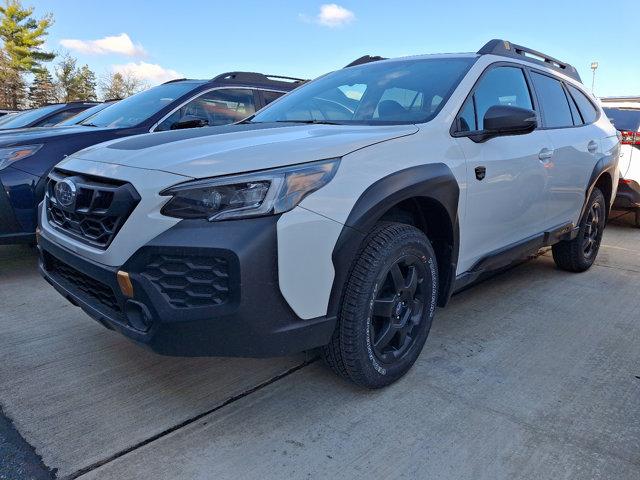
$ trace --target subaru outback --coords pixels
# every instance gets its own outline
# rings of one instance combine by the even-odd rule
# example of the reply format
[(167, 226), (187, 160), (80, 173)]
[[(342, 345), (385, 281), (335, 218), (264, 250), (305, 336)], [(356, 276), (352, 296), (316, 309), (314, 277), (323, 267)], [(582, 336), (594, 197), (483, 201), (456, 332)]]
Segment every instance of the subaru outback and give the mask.
[(327, 364), (340, 375), (366, 388), (384, 387), (404, 375), (420, 355), (438, 306), (445, 307), (453, 293), (549, 245), (558, 268), (574, 272), (586, 271), (595, 261), (618, 182), (619, 140), (614, 127), (584, 88), (574, 67), (541, 53), (501, 40), (493, 40), (476, 53), (433, 55), (365, 62), (324, 76), (301, 87), (241, 123), (197, 135), (187, 131), (140, 136), (99, 145), (70, 156), (51, 172), (40, 216), (40, 272), (64, 296), (102, 324), (159, 353), (171, 355), (275, 356), (319, 348)]

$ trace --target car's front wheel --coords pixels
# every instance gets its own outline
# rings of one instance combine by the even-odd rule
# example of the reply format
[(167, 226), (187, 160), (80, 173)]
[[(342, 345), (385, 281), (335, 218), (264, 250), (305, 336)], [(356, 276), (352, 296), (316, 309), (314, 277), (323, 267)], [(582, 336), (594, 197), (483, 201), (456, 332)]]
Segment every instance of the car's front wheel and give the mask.
[(572, 241), (563, 241), (553, 246), (552, 251), (555, 263), (561, 269), (573, 272), (583, 272), (590, 268), (594, 263), (600, 248), (601, 241), (606, 223), (606, 214), (607, 210), (605, 197), (598, 188), (594, 188), (587, 203), (586, 209), (581, 220), (577, 236)]
[(381, 388), (399, 379), (410, 369), (420, 353), (428, 335), (437, 304), (438, 284), (437, 260), (430, 242), (423, 232), (410, 225), (396, 223), (380, 222), (366, 239), (348, 279), (342, 302), (337, 326), (330, 344), (323, 348), (323, 359), (335, 372), (361, 386), (368, 388)]

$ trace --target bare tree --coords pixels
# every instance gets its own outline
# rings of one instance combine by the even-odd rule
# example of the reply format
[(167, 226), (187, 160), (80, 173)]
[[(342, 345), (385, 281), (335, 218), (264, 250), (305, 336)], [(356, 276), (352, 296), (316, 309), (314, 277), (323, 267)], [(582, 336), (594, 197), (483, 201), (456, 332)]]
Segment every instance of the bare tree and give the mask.
[(99, 87), (101, 94), (102, 100), (117, 99), (122, 99), (139, 92), (148, 88), (148, 84), (144, 81), (130, 74), (118, 72), (112, 72), (103, 75), (99, 82)]

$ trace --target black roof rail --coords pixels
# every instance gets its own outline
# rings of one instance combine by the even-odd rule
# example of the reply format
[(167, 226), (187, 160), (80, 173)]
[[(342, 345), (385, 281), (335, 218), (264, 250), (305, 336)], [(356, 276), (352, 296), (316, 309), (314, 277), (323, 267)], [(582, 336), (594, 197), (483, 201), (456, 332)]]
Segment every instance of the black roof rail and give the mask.
[(582, 81), (575, 67), (569, 64), (535, 50), (515, 44), (505, 40), (497, 39), (493, 39), (486, 43), (477, 53), (480, 55), (490, 54), (522, 59), (529, 61), (533, 63), (537, 63), (553, 69), (570, 77), (582, 83)]
[(379, 56), (364, 55), (353, 61), (344, 67), (342, 68), (346, 68), (359, 65), (378, 61), (382, 60), (386, 60), (387, 58)]
[(289, 86), (293, 83), (297, 83), (301, 84), (307, 82), (308, 80), (292, 77), (276, 75), (270, 75), (254, 72), (248, 72), (234, 71), (221, 74), (211, 79), (210, 81), (214, 81), (230, 83), (253, 83), (270, 84), (276, 86)]
[(173, 79), (165, 82), (162, 84), (169, 84), (171, 83), (183, 81), (189, 80), (191, 79), (183, 78), (176, 78), (178, 79)]

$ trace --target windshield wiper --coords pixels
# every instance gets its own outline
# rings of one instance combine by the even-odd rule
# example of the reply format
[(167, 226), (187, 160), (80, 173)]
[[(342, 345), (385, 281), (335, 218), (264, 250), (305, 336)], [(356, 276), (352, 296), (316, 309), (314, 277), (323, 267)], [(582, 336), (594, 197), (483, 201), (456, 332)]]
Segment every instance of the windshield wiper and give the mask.
[(93, 127), (97, 127), (99, 126), (93, 123), (82, 123), (80, 125)]

